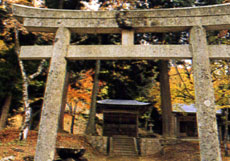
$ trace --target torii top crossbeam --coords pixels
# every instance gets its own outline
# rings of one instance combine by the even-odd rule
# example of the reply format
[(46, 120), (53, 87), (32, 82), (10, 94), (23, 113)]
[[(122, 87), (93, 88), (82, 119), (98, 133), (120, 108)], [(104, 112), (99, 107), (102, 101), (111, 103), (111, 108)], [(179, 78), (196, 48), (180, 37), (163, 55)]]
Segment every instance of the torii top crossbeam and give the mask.
[(118, 11), (90, 11), (68, 10), (46, 9), (27, 7), (20, 5), (13, 5), (13, 12), (14, 16), (18, 17), (23, 21), (23, 25), (30, 31), (38, 31), (55, 32), (58, 27), (64, 27), (69, 28), (72, 32), (87, 33), (120, 33), (121, 31), (118, 25), (116, 17), (120, 12), (122, 17), (122, 18), (127, 20), (131, 27), (137, 32), (167, 32), (182, 31), (187, 30), (193, 26), (202, 26), (206, 28), (206, 30), (213, 30), (230, 29), (230, 4), (222, 4), (224, 5), (219, 5), (200, 7), (183, 8), (167, 9), (156, 9), (140, 10)]
[[(29, 31), (50, 32), (55, 32), (60, 27), (68, 28), (71, 32), (86, 33), (120, 33), (123, 31), (119, 26), (117, 15), (123, 16), (119, 20), (128, 22), (129, 26), (133, 32), (165, 32), (184, 31), (196, 26), (201, 26), (208, 30), (230, 29), (230, 4), (226, 4), (222, 5), (217, 5), (213, 6), (170, 9), (137, 10), (129, 11), (96, 11), (63, 10), (36, 8), (19, 5), (13, 5), (13, 13), (23, 24)], [(192, 58), (189, 45), (160, 45), (148, 46), (136, 45), (131, 48), (126, 46), (114, 45), (87, 46), (81, 45), (80, 46), (70, 45), (67, 53), (66, 58), (70, 60), (89, 59), (132, 59), (175, 58), (180, 59), (184, 58), (188, 59)], [(32, 46), (25, 46), (21, 48), (20, 59), (34, 59), (51, 58), (53, 46)], [(213, 45), (208, 48), (210, 55), (208, 56), (212, 59), (230, 58), (230, 47), (223, 45)], [(125, 40), (133, 41), (130, 38), (125, 38), (125, 34), (122, 34)]]

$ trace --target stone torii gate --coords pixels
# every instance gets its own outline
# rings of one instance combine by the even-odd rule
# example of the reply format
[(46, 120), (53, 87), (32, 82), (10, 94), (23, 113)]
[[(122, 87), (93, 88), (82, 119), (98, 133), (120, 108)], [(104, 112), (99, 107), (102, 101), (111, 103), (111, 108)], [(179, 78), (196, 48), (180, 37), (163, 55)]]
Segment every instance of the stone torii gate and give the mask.
[[(49, 161), (53, 160), (54, 156), (59, 117), (61, 108), (66, 71), (66, 65), (68, 60), (96, 59), (105, 60), (132, 59), (192, 59), (193, 63), (195, 90), (195, 98), (197, 110), (198, 129), (200, 142), (201, 161), (220, 161), (221, 157), (217, 130), (213, 88), (210, 71), (210, 59), (223, 59), (230, 58), (230, 47), (226, 45), (208, 45), (206, 38), (206, 30), (215, 30), (230, 29), (230, 4), (192, 8), (165, 9), (122, 11), (95, 11), (61, 10), (35, 8), (17, 5), (13, 6), (13, 15), (18, 18), (29, 31), (38, 32), (51, 32), (56, 33), (55, 41), (53, 46), (21, 46), (20, 59), (25, 60), (46, 59), (50, 59), (50, 67), (46, 87), (41, 117), (39, 133), (35, 158), (36, 161)], [(134, 45), (134, 33), (165, 32), (175, 32), (178, 31), (190, 31), (190, 40), (188, 45), (150, 45), (146, 46), (138, 45)], [(70, 45), (70, 36), (71, 32), (84, 33), (122, 33), (122, 45), (77, 45), (79, 46)], [(124, 30), (118, 26), (129, 24), (129, 30)], [(117, 14), (122, 15), (120, 25), (117, 19)]]

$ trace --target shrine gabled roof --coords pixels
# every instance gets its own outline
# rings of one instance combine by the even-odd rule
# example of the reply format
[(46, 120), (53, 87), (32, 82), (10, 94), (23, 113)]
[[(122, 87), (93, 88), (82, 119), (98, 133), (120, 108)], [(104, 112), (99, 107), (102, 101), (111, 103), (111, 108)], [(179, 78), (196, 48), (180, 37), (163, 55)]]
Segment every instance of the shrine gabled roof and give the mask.
[[(182, 113), (196, 113), (197, 109), (196, 110), (195, 104), (185, 105), (187, 104), (174, 104), (173, 107), (173, 112)], [(221, 114), (221, 110), (217, 110), (216, 112), (217, 114)]]
[(151, 104), (149, 103), (141, 102), (134, 100), (129, 100), (113, 99), (104, 99), (106, 100), (101, 100), (97, 101), (98, 104), (107, 105), (119, 105), (134, 106), (146, 106)]

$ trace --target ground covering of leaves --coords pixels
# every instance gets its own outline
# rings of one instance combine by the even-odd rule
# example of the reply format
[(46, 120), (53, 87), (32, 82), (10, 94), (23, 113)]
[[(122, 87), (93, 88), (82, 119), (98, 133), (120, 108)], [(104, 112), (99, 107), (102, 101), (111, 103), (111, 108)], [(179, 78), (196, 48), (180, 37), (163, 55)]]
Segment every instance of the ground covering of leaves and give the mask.
[[(28, 140), (20, 142), (18, 139), (19, 130), (14, 128), (9, 128), (0, 132), (0, 160), (5, 157), (14, 156), (16, 161), (20, 161), (29, 160), (29, 158), (32, 158), (35, 153), (37, 135), (37, 131), (30, 131), (28, 136)], [(160, 153), (153, 156), (136, 158), (128, 158), (128, 160), (131, 161), (199, 161), (199, 147), (198, 143), (194, 142), (184, 142), (174, 145), (166, 146), (164, 150), (164, 154)], [(57, 146), (72, 147), (79, 148), (83, 147), (87, 150), (84, 156), (88, 161), (126, 161), (127, 158), (117, 157), (110, 157), (102, 155), (90, 146), (82, 135), (73, 135), (66, 133), (58, 133), (57, 142)], [(230, 158), (223, 158), (224, 161), (230, 161)], [(58, 156), (55, 157), (58, 159)]]

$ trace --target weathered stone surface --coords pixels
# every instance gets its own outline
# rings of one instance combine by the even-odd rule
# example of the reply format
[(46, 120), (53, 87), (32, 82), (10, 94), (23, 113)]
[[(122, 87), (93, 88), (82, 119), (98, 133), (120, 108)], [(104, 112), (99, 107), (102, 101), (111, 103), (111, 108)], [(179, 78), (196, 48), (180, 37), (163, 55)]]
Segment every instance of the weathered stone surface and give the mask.
[(163, 149), (163, 147), (160, 142), (160, 139), (156, 138), (140, 138), (140, 150), (141, 156), (144, 156), (153, 155), (159, 152)]
[(20, 56), (19, 56), (21, 60), (33, 60), (50, 59), (52, 56), (53, 50), (53, 46), (47, 46), (41, 45), (43, 46), (22, 46), (20, 50)]
[(132, 30), (122, 30), (122, 36), (121, 34), (122, 38), (122, 45), (134, 45), (134, 31)]
[[(189, 50), (189, 46), (187, 45), (130, 45), (126, 46), (120, 45), (82, 45), (74, 46), (76, 45), (71, 45), (68, 49), (68, 53), (66, 57), (69, 60), (76, 60), (99, 59), (107, 60), (116, 59), (142, 59), (165, 58), (188, 58), (186, 59), (192, 58), (192, 56)], [(52, 46), (48, 47), (38, 46), (37, 45), (35, 49), (34, 46), (23, 46), (21, 49), (20, 59), (27, 60), (35, 59), (50, 58), (51, 56), (52, 55), (48, 52), (52, 50)]]
[(203, 26), (209, 30), (213, 30), (230, 29), (230, 4), (225, 4), (223, 5), (210, 6), (202, 7), (197, 7), (170, 9), (158, 9), (144, 10), (122, 11), (90, 11), (68, 10), (40, 9), (18, 5), (14, 5), (13, 9), (13, 13), (18, 19), (23, 21), (25, 26), (31, 31), (40, 31), (55, 32), (58, 27), (65, 27), (70, 29), (71, 31), (85, 33), (121, 33), (121, 30), (118, 25), (116, 19), (116, 14), (119, 12), (125, 12), (126, 17), (132, 22), (132, 26), (135, 30), (135, 32), (158, 32), (181, 31), (186, 30), (193, 26)]
[(132, 45), (125, 46), (121, 45), (106, 45), (90, 46), (83, 45), (81, 46), (70, 46), (68, 54), (67, 59), (71, 60), (88, 59), (102, 59), (106, 60), (121, 59), (144, 59), (163, 58), (190, 58), (192, 57), (189, 51), (189, 46), (171, 45)]
[(173, 145), (181, 143), (181, 140), (177, 139), (179, 138), (174, 138), (170, 137), (172, 138), (160, 138), (160, 142), (162, 146)]
[[(198, 7), (194, 7), (163, 9), (155, 9), (135, 10), (123, 11), (127, 17), (139, 17), (137, 18), (146, 17), (146, 18), (153, 17), (159, 18), (166, 17), (194, 17), (199, 16), (203, 17), (206, 16), (208, 17), (214, 15), (226, 15), (230, 14), (230, 10), (229, 9), (230, 5), (229, 3), (227, 4), (215, 5)], [(22, 17), (27, 17), (36, 18), (40, 17), (47, 18), (55, 18), (68, 19), (66, 18), (76, 19), (95, 18), (95, 19), (99, 18), (110, 19), (116, 17), (116, 13), (119, 11), (93, 11), (71, 10), (52, 9), (42, 8), (36, 8), (22, 5), (14, 4), (13, 7), (13, 13), (15, 16)]]
[(105, 155), (107, 155), (107, 149), (108, 141), (108, 137), (104, 136), (98, 136), (86, 135), (86, 138), (89, 144), (90, 142), (91, 146), (98, 150), (99, 152)]
[[(68, 49), (68, 53), (66, 57), (69, 60), (86, 60), (101, 59), (105, 60), (116, 59), (155, 59), (153, 58), (164, 59), (176, 58), (179, 59), (191, 59), (192, 57), (191, 51), (189, 49), (189, 45), (135, 45), (131, 46), (113, 45), (77, 45), (79, 46), (70, 45)], [(25, 60), (39, 60), (44, 58), (47, 59), (51, 58), (53, 46), (21, 46), (20, 59)], [(221, 59), (230, 58), (230, 45), (208, 45), (209, 59)]]
[(208, 48), (209, 58), (212, 59), (230, 59), (230, 45), (209, 45)]
[(54, 155), (56, 143), (56, 139), (58, 126), (59, 117), (61, 109), (62, 101), (64, 86), (66, 71), (66, 65), (67, 63), (65, 58), (70, 40), (70, 33), (68, 29), (64, 28), (59, 28), (57, 31), (55, 39), (56, 39), (53, 49), (52, 56), (50, 64), (50, 68), (47, 81), (42, 111), (40, 124), (38, 137), (36, 150), (35, 161), (51, 161), (54, 159)]
[(214, 99), (214, 94), (211, 75), (208, 49), (206, 37), (206, 32), (204, 28), (200, 26), (194, 26), (190, 31), (190, 41), (191, 51), (193, 54), (193, 69), (194, 73), (195, 93), (195, 99), (197, 111), (198, 129), (198, 133), (200, 141), (200, 145), (201, 161), (221, 161), (221, 157), (218, 136), (215, 105), (214, 103), (215, 97)]

